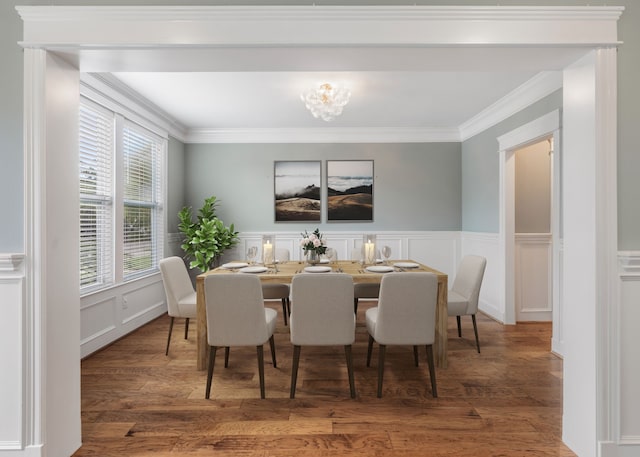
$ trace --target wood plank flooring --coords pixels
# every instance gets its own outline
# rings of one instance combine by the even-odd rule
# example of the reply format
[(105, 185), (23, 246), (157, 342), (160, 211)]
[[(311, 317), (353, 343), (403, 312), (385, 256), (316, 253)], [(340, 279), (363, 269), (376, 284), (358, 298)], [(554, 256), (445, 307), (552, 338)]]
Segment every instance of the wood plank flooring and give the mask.
[[(561, 441), (562, 391), (562, 361), (550, 353), (551, 323), (532, 323), (504, 326), (478, 314), (481, 354), (476, 353), (471, 318), (463, 318), (463, 338), (457, 338), (455, 318), (449, 318), (449, 368), (437, 370), (438, 399), (432, 398), (425, 352), (421, 347), (420, 367), (414, 367), (411, 347), (388, 347), (382, 400), (376, 397), (377, 369), (377, 344), (374, 348), (371, 368), (366, 367), (367, 333), (364, 324), (364, 311), (376, 302), (360, 302), (356, 339), (353, 351), (357, 399), (350, 399), (343, 347), (302, 348), (295, 400), (289, 399), (292, 349), (280, 314), (275, 338), (278, 368), (274, 368), (265, 344), (265, 371), (266, 399), (260, 401), (255, 348), (231, 348), (229, 367), (224, 369), (222, 353), (217, 358), (210, 401), (204, 399), (206, 372), (196, 371), (195, 327), (190, 330), (189, 340), (184, 340), (183, 320), (176, 323), (168, 358), (164, 355), (169, 319), (166, 314), (82, 362), (82, 423), (83, 445), (73, 456), (164, 457), (211, 455), (241, 457), (369, 457), (451, 456), (462, 457), (517, 456), (575, 456)], [(282, 312), (278, 301), (266, 304)]]

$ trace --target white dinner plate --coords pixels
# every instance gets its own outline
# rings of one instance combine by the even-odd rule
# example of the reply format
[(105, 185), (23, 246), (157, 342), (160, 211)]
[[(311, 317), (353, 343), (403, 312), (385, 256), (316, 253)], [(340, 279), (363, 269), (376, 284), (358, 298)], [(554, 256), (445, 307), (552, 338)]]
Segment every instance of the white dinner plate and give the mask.
[(323, 273), (332, 271), (330, 267), (322, 266), (308, 266), (310, 267), (305, 267), (304, 270), (305, 272), (314, 273)]
[(416, 263), (410, 262), (397, 262), (393, 264), (395, 267), (402, 268), (418, 268), (420, 265)]
[(364, 269), (368, 271), (370, 272), (381, 273), (391, 272), (393, 271), (393, 267), (389, 266), (377, 265), (375, 266), (369, 266)]
[(326, 264), (330, 263), (330, 260), (326, 258), (321, 258), (319, 261), (320, 264)]
[(250, 264), (243, 262), (229, 262), (231, 263), (226, 263), (222, 265), (223, 268), (228, 269), (234, 269), (247, 267)]
[(254, 274), (266, 272), (269, 269), (263, 266), (249, 266), (240, 269), (237, 271), (244, 273), (254, 273)]

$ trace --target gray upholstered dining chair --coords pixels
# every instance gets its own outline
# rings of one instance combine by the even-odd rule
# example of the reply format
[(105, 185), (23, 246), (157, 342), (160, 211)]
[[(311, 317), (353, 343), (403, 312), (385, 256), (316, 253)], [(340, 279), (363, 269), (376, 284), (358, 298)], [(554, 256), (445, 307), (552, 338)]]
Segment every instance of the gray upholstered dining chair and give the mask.
[(433, 397), (437, 397), (436, 377), (432, 346), (435, 340), (435, 320), (437, 297), (437, 276), (431, 273), (423, 272), (386, 273), (381, 280), (379, 303), (377, 307), (371, 308), (366, 311), (366, 325), (369, 335), (367, 358), (367, 366), (370, 366), (373, 343), (375, 340), (379, 345), (378, 378), (378, 387), (377, 394), (378, 398), (382, 397), (382, 389), (386, 348), (387, 345), (408, 345), (413, 346), (415, 366), (418, 366), (418, 346), (423, 344), (426, 348)]
[[(376, 283), (356, 283), (354, 286), (354, 302), (353, 300), (354, 313), (357, 313), (359, 299), (368, 299), (377, 300), (379, 296), (380, 284)], [(360, 248), (354, 248), (351, 253), (351, 260), (360, 261), (362, 258), (362, 253)], [(376, 258), (380, 258), (378, 251), (376, 254)]]
[(255, 346), (257, 351), (261, 398), (265, 398), (263, 344), (269, 340), (273, 366), (277, 367), (276, 361), (275, 346), (273, 334), (276, 326), (277, 311), (264, 306), (260, 279), (256, 275), (240, 273), (229, 273), (212, 275), (205, 277), (204, 288), (206, 307), (207, 333), (207, 339), (209, 346), (209, 358), (205, 398), (209, 399), (210, 395), (217, 348), (225, 347), (225, 367), (228, 367), (229, 353), (229, 346)]
[(341, 273), (309, 273), (295, 275), (292, 281), (292, 313), (290, 317), (290, 340), (294, 347), (291, 378), (290, 399), (295, 397), (298, 370), (301, 346), (324, 346), (343, 345), (345, 351), (351, 398), (355, 398), (356, 394), (354, 379), (351, 346), (355, 339), (355, 316), (352, 309), (353, 291), (353, 281), (349, 275)]
[(168, 355), (169, 347), (175, 318), (185, 318), (185, 334), (184, 338), (188, 339), (189, 319), (196, 319), (196, 292), (194, 289), (185, 264), (182, 258), (174, 256), (160, 260), (159, 265), (162, 279), (167, 301), (168, 314), (171, 318), (165, 355)]
[(476, 317), (478, 309), (479, 295), (486, 266), (486, 260), (484, 257), (475, 255), (467, 255), (462, 259), (451, 289), (448, 293), (448, 316), (456, 316), (457, 321), (458, 335), (461, 338), (461, 315), (471, 315), (476, 340), (477, 352), (480, 353), (480, 348), (477, 328)]
[[(266, 300), (281, 300), (282, 304), (284, 324), (287, 325), (287, 319), (290, 312), (290, 287), (288, 284), (280, 283), (267, 283), (262, 285), (263, 299)], [(278, 262), (286, 262), (290, 260), (290, 253), (288, 249), (275, 247), (275, 260)]]

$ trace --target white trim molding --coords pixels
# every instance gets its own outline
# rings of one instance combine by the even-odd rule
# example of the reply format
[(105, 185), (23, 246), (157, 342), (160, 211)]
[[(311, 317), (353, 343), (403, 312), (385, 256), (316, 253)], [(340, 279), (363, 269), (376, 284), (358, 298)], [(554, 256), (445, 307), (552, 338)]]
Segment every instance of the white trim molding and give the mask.
[(187, 143), (369, 143), (450, 142), (460, 142), (460, 137), (458, 129), (436, 128), (305, 128), (223, 129), (210, 128), (206, 129), (189, 129), (185, 139)]
[[(119, 47), (154, 45), (177, 47), (197, 45), (258, 45), (263, 46), (286, 45), (369, 45), (376, 42), (391, 45), (421, 44), (436, 45), (498, 45), (504, 43), (523, 45), (617, 45), (617, 21), (624, 7), (562, 6), (344, 6), (306, 5), (302, 6), (94, 6), (90, 7), (58, 6), (53, 7), (23, 6), (16, 7), (25, 24), (23, 47), (56, 46), (60, 48), (94, 47), (98, 44)], [(569, 22), (571, 32), (566, 33)], [(175, 37), (189, 37), (181, 40)]]
[[(482, 111), (467, 121), (460, 125), (460, 139), (463, 141), (495, 125), (534, 103), (557, 90), (562, 88), (562, 73), (554, 71), (547, 71), (540, 73), (504, 97)], [(510, 134), (505, 134), (501, 139)]]
[(0, 253), (0, 272), (17, 272), (22, 270), (25, 257), (25, 254), (9, 253)]

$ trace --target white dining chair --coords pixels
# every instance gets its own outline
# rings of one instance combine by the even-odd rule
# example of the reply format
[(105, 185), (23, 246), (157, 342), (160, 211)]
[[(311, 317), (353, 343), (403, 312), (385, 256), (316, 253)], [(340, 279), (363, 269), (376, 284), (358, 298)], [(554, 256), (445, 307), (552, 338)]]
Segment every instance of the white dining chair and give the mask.
[(167, 301), (168, 314), (170, 317), (170, 323), (165, 354), (168, 355), (169, 347), (175, 318), (185, 318), (185, 331), (184, 338), (188, 339), (189, 319), (197, 317), (196, 308), (196, 294), (185, 264), (182, 258), (175, 256), (159, 260), (159, 266)]
[[(376, 283), (356, 283), (354, 286), (354, 299), (353, 303), (354, 313), (357, 314), (359, 299), (364, 299), (377, 300), (379, 296), (380, 284)], [(351, 253), (351, 260), (356, 261), (362, 261), (362, 253), (360, 248), (354, 248)], [(378, 252), (376, 258), (380, 257)]]
[(366, 325), (369, 336), (367, 356), (367, 368), (370, 364), (373, 344), (375, 340), (379, 345), (378, 380), (377, 397), (382, 398), (382, 389), (386, 348), (387, 345), (408, 345), (413, 346), (415, 366), (418, 366), (418, 346), (423, 344), (426, 348), (433, 398), (437, 397), (436, 377), (432, 346), (435, 340), (435, 320), (437, 297), (437, 277), (434, 273), (420, 272), (385, 273), (381, 281), (379, 302), (377, 307), (371, 308), (366, 311)]
[[(282, 304), (284, 324), (286, 327), (288, 320), (288, 316), (290, 313), (290, 287), (288, 284), (280, 283), (267, 283), (262, 285), (263, 296), (264, 300), (280, 300)], [(275, 247), (275, 260), (280, 263), (283, 262), (288, 262), (290, 259), (290, 253), (288, 249)]]
[(277, 314), (275, 310), (264, 306), (260, 279), (256, 275), (239, 273), (228, 273), (206, 276), (204, 283), (204, 290), (206, 306), (207, 334), (207, 339), (209, 347), (209, 360), (205, 398), (209, 400), (217, 348), (225, 347), (225, 367), (228, 367), (229, 353), (229, 346), (256, 346), (257, 352), (261, 399), (265, 397), (263, 344), (269, 340), (273, 366), (277, 367), (273, 333), (275, 331)]
[(354, 379), (351, 346), (355, 339), (355, 316), (352, 309), (353, 291), (353, 282), (351, 276), (341, 273), (309, 273), (295, 275), (292, 281), (292, 312), (290, 318), (290, 339), (294, 349), (292, 366), (290, 398), (295, 397), (299, 361), (302, 346), (324, 346), (343, 345), (345, 351), (351, 398), (355, 398), (356, 394)]
[(480, 349), (478, 333), (477, 329), (476, 316), (478, 309), (479, 295), (486, 266), (486, 258), (475, 255), (467, 255), (462, 259), (451, 289), (448, 293), (448, 316), (456, 316), (457, 322), (458, 336), (461, 337), (461, 316), (466, 315), (471, 315), (476, 340), (477, 352), (480, 353)]

